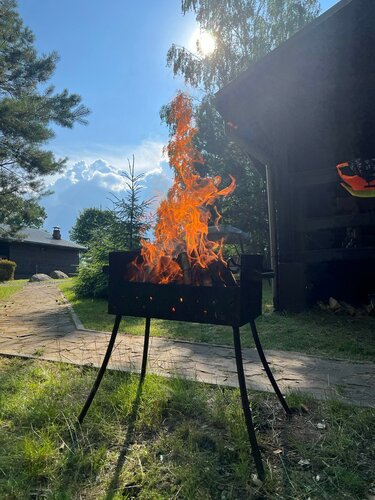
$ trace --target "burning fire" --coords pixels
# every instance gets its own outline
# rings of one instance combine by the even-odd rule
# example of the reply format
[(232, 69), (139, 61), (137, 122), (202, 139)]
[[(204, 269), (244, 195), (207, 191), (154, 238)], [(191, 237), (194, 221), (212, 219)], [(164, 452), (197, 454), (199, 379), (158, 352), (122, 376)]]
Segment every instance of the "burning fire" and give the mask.
[(169, 123), (174, 131), (173, 135), (166, 149), (175, 175), (174, 182), (167, 194), (167, 198), (162, 201), (157, 211), (157, 220), (154, 243), (142, 241), (141, 256), (132, 263), (130, 271), (132, 281), (139, 281), (163, 284), (171, 282), (200, 285), (212, 284), (213, 280), (210, 276), (210, 268), (220, 263), (220, 268), (227, 267), (221, 252), (222, 244), (208, 240), (208, 223), (211, 217), (211, 206), (217, 215), (215, 225), (221, 217), (214, 206), (215, 201), (232, 193), (236, 185), (233, 176), (229, 186), (220, 190), (221, 177), (208, 178), (200, 177), (195, 168), (195, 164), (203, 164), (203, 158), (193, 145), (192, 141), (197, 131), (193, 124), (193, 115), (191, 98), (180, 92), (172, 102), (169, 118)]

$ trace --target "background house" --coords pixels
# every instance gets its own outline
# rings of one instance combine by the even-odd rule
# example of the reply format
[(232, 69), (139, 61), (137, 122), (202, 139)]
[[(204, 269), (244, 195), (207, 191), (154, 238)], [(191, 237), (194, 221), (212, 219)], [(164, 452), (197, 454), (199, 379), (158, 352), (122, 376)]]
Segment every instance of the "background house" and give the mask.
[(217, 94), (216, 105), (227, 124), (227, 133), (243, 146), (267, 177), (268, 185), (271, 253), (276, 275), (274, 286), (274, 300), (276, 308), (297, 311), (320, 300), (327, 300), (330, 296), (356, 304), (368, 302), (368, 295), (375, 292), (375, 197), (360, 198), (352, 196), (340, 183), (336, 165), (350, 160), (375, 158), (375, 32), (374, 28), (375, 0), (343, 0), (252, 66)]
[[(10, 237), (0, 231), (0, 258), (6, 258), (15, 261), (17, 265), (15, 276), (17, 278), (28, 278), (36, 273), (42, 273), (49, 274), (54, 270), (60, 270), (69, 275), (74, 274), (79, 263), (79, 253), (87, 249), (81, 245), (62, 239), (59, 227), (55, 227), (52, 234), (40, 229), (28, 228), (21, 229), (16, 237)], [(6, 230), (6, 226), (0, 226), (0, 229)]]

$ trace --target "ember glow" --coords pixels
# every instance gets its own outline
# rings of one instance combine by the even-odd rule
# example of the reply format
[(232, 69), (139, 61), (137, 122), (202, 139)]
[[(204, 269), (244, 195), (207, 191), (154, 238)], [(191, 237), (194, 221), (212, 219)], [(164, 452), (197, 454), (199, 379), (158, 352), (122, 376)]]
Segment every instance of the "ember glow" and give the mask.
[(219, 262), (221, 267), (227, 267), (221, 252), (222, 244), (208, 240), (208, 227), (212, 208), (216, 214), (215, 225), (221, 217), (214, 206), (215, 201), (232, 193), (235, 188), (235, 180), (232, 176), (230, 185), (220, 190), (221, 177), (208, 178), (200, 177), (194, 165), (203, 164), (203, 158), (193, 145), (192, 141), (197, 131), (193, 124), (192, 99), (180, 92), (172, 102), (169, 119), (169, 123), (175, 132), (166, 148), (171, 166), (174, 171), (174, 182), (167, 194), (167, 198), (162, 201), (157, 211), (157, 222), (154, 242), (142, 242), (141, 257), (132, 263), (130, 271), (130, 280), (164, 284), (172, 282), (181, 284), (212, 285), (210, 268)]

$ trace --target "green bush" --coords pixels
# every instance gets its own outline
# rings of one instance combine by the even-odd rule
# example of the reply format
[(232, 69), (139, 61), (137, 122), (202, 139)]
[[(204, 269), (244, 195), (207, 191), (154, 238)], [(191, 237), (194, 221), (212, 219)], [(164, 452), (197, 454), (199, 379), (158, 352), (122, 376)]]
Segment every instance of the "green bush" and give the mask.
[(3, 281), (7, 281), (12, 280), (14, 279), (14, 275), (17, 264), (13, 261), (6, 259), (0, 259), (0, 282)]
[(88, 261), (80, 265), (76, 283), (74, 287), (74, 291), (78, 297), (108, 297), (108, 277), (103, 273), (102, 268), (106, 263), (105, 261), (98, 261), (92, 262)]
[(108, 255), (110, 251), (113, 251), (114, 246), (110, 238), (98, 232), (88, 251), (83, 258), (80, 264), (77, 278), (74, 290), (78, 297), (108, 297), (108, 276), (104, 274), (102, 270), (103, 266), (108, 264)]

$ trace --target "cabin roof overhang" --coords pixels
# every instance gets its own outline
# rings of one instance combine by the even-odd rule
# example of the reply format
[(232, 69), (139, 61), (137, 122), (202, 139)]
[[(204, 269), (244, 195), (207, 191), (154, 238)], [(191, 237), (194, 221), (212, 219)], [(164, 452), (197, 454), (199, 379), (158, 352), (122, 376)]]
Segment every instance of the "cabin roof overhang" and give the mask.
[(332, 165), (360, 156), (368, 157), (375, 154), (372, 137), (375, 126), (375, 100), (373, 96), (375, 85), (375, 32), (373, 24), (375, 17), (375, 0), (342, 0), (276, 49), (256, 63), (216, 94), (216, 107), (225, 120), (228, 131), (233, 138), (244, 145), (248, 152), (264, 163), (269, 163), (277, 168), (277, 163), (311, 164), (306, 168), (313, 168), (316, 161)]

